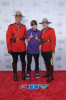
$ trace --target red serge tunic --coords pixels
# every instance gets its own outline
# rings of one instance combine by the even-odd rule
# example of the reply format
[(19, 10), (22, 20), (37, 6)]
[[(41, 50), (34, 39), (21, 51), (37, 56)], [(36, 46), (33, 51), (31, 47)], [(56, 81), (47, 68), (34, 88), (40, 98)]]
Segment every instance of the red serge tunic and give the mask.
[(14, 33), (18, 28), (20, 26), (15, 24), (15, 23), (10, 25), (9, 26), (6, 34), (6, 38), (7, 46), (8, 51), (12, 50), (12, 52), (22, 52), (26, 51), (26, 47), (25, 40), (16, 40), (16, 42), (15, 43), (10, 41), (11, 36), (14, 34), (14, 35), (13, 37), (20, 38), (24, 38), (25, 37), (26, 39), (26, 33), (27, 35), (26, 30), (26, 26), (25, 25), (21, 25), (21, 26), (17, 32), (15, 34)]
[(50, 40), (50, 42), (45, 42), (45, 43), (41, 45), (41, 52), (50, 52), (50, 50), (55, 51), (56, 42), (56, 38), (54, 29), (53, 28), (49, 28), (48, 26), (47, 30), (42, 29), (41, 32), (41, 39), (46, 40)]

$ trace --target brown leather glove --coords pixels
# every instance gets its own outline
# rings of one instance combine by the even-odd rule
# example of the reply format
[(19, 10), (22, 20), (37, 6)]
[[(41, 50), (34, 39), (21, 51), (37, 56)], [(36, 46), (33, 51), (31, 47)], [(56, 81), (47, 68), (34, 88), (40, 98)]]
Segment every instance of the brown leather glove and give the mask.
[(12, 51), (10, 51), (12, 50), (8, 51), (8, 53), (12, 55)]

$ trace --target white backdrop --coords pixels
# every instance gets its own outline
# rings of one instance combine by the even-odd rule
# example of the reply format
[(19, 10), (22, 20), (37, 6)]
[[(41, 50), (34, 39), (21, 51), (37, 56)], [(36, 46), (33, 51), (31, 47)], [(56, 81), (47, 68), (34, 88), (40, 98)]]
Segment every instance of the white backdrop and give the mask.
[[(55, 29), (57, 41), (56, 48), (55, 56), (53, 60), (54, 62), (54, 69), (57, 70), (66, 70), (66, 57), (65, 59), (66, 55), (66, 25), (65, 27), (66, 23), (66, 0), (0, 0), (0, 69), (1, 71), (5, 70), (5, 71), (9, 70), (8, 71), (12, 70), (11, 64), (12, 62), (12, 57), (8, 54), (6, 44), (6, 32), (9, 24), (14, 23), (14, 16), (13, 16), (17, 10), (20, 10), (23, 14), (26, 17), (24, 18), (23, 19), (22, 23), (26, 25), (27, 29), (31, 28), (30, 27), (30, 21), (34, 19), (37, 20), (38, 23), (42, 21), (43, 18), (45, 17), (49, 19), (49, 21), (52, 21), (52, 23), (53, 24), (49, 25)], [(40, 54), (40, 60), (39, 58), (40, 62), (40, 70), (45, 70), (44, 62)], [(19, 58), (18, 65), (18, 70), (21, 70), (21, 65), (20, 60)], [(38, 24), (38, 29), (41, 30), (43, 26)], [(34, 70), (34, 60), (33, 58), (32, 65), (32, 70)]]

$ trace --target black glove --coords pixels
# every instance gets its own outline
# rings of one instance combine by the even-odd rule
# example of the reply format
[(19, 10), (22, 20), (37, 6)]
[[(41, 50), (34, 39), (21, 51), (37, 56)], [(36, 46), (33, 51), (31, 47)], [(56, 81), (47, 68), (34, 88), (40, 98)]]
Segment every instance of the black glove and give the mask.
[(12, 50), (8, 51), (8, 53), (12, 55), (12, 51), (10, 51)]

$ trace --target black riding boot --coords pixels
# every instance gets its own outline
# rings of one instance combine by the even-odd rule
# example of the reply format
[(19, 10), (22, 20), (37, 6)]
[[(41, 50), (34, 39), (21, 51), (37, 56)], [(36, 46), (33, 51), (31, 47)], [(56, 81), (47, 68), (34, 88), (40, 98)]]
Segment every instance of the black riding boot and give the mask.
[(41, 77), (44, 78), (45, 78), (49, 76), (49, 66), (46, 62), (45, 67), (46, 65), (46, 74)]
[(52, 82), (50, 81), (54, 80), (53, 73), (53, 65), (48, 66), (50, 67), (49, 74), (50, 72), (50, 74), (46, 82)]
[(17, 63), (13, 63), (12, 65), (13, 67), (14, 77), (14, 81), (17, 81)]
[(25, 72), (26, 62), (22, 62), (22, 80), (25, 80)]

